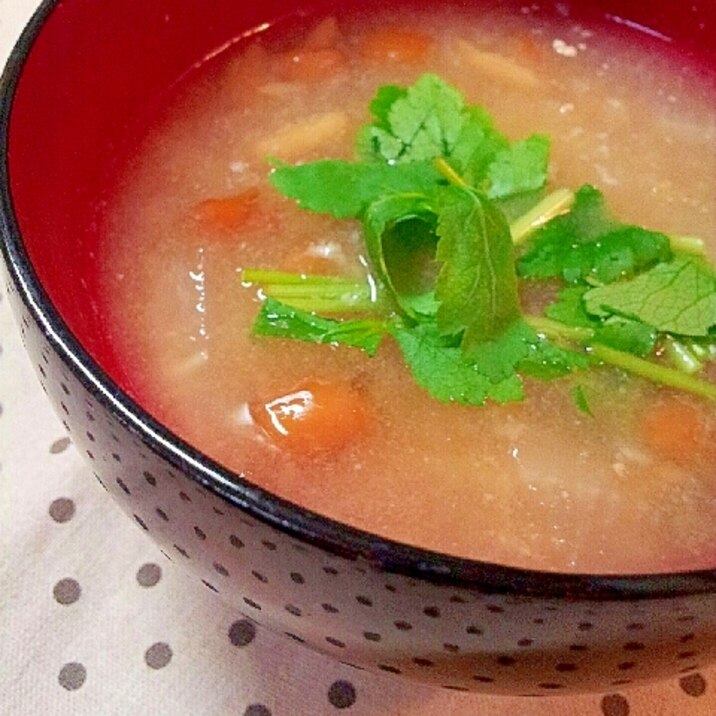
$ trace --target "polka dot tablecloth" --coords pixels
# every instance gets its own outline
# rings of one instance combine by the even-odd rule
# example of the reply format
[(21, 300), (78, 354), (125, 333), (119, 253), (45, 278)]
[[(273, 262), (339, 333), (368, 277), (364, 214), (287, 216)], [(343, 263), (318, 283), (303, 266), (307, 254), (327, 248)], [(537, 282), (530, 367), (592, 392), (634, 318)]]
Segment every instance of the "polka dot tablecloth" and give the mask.
[[(263, 629), (219, 601), (164, 558), (157, 549), (120, 511), (94, 480), (47, 404), (23, 351), (5, 296), (0, 295), (0, 713), (4, 716), (199, 714), (203, 716), (329, 716), (343, 710), (356, 716), (478, 716), (662, 715), (716, 714), (716, 699), (711, 688), (716, 668), (651, 686), (617, 693), (556, 699), (497, 698), (450, 692), (369, 673), (343, 665)], [(0, 52), (5, 56), (35, 6), (35, 0), (0, 0)]]

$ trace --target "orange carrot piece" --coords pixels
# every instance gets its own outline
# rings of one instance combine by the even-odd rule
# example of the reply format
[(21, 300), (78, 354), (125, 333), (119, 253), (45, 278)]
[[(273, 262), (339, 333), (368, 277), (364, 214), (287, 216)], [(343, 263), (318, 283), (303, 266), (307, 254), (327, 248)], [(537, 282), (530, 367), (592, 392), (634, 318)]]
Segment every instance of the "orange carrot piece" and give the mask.
[(703, 454), (704, 450), (713, 449), (707, 415), (703, 410), (691, 404), (673, 397), (661, 399), (648, 407), (642, 416), (640, 427), (642, 437), (647, 445), (653, 449), (660, 458), (680, 463), (689, 463), (699, 454)]
[(346, 447), (361, 437), (369, 428), (369, 411), (366, 397), (363, 392), (345, 381), (327, 382), (313, 380), (306, 382), (290, 392), (263, 403), (251, 404), (250, 411), (253, 419), (277, 445), (298, 456), (307, 456), (334, 452)]
[(275, 57), (278, 64), (278, 73), (284, 81), (293, 82), (318, 82), (328, 79), (338, 73), (347, 63), (347, 58), (343, 53), (335, 49), (317, 49), (315, 50), (302, 50), (278, 53)]
[(434, 43), (432, 39), (421, 32), (388, 27), (374, 29), (363, 36), (359, 44), (359, 51), (364, 58), (375, 62), (392, 61), (410, 64), (417, 64), (425, 61), (432, 49)]
[(329, 16), (320, 21), (306, 36), (302, 45), (302, 49), (307, 50), (320, 50), (333, 48), (337, 45), (340, 35), (338, 23), (335, 17)]
[(259, 192), (257, 188), (252, 187), (236, 195), (222, 198), (204, 200), (195, 207), (194, 216), (207, 228), (224, 232), (234, 231), (243, 227), (256, 216), (258, 205)]
[(269, 54), (265, 48), (257, 42), (250, 45), (241, 55), (234, 56), (221, 76), (223, 82), (229, 89), (230, 96), (243, 106), (247, 106), (257, 96), (259, 88), (266, 82), (270, 80), (270, 71)]
[(534, 67), (538, 66), (544, 57), (544, 51), (534, 36), (522, 33), (512, 37), (512, 44), (519, 61), (527, 65)]

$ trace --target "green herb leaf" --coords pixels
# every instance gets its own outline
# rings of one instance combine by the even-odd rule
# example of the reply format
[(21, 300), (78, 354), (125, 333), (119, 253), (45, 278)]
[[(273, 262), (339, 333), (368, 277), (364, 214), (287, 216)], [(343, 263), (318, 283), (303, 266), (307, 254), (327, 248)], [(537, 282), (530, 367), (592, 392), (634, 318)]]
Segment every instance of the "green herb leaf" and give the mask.
[(370, 111), (375, 119), (374, 126), (390, 132), (391, 127), (390, 118), (390, 111), (396, 101), (407, 97), (409, 91), (405, 88), (397, 85), (384, 85), (378, 88), (375, 98), (370, 102)]
[(559, 346), (544, 338), (536, 335), (536, 340), (529, 345), (530, 349), (527, 356), (518, 365), (519, 372), (542, 381), (551, 380), (567, 375), (575, 371), (588, 368), (592, 363), (590, 356), (586, 353)]
[(509, 150), (509, 140), (495, 128), (491, 115), (484, 108), (477, 106), (469, 106), (464, 109), (463, 120), (463, 126), (457, 142), (449, 156), (451, 164), (457, 172), (461, 174), (467, 183), (475, 188), (481, 185), (488, 173), (489, 167), (495, 160), (499, 152)]
[[(390, 292), (403, 313), (414, 320), (437, 314), (438, 325), (443, 335), (463, 334), (462, 344), (464, 349), (471, 350), (483, 342), (498, 337), (519, 314), (519, 310), (512, 244), (508, 226), (501, 212), (484, 196), (456, 187), (440, 187), (432, 196), (416, 194), (397, 194), (388, 196), (371, 204), (364, 215), (365, 236), (369, 255), (382, 283)], [(438, 241), (434, 258), (442, 264), (434, 292), (413, 293), (400, 290), (387, 259), (386, 242), (389, 233), (397, 224), (406, 225), (416, 222), (431, 228), (437, 222), (436, 233)]]
[(519, 401), (524, 398), (524, 386), (518, 371), (540, 379), (552, 379), (586, 367), (591, 363), (587, 354), (563, 349), (540, 337), (519, 319), (497, 340), (485, 346), (475, 359), (467, 355), (453, 341), (440, 335), (436, 325), (429, 321), (411, 327), (397, 322), (388, 329), (398, 343), (416, 381), (434, 397), (445, 402), (454, 402), (472, 405), (482, 405), (489, 400), (499, 403)]
[(523, 373), (542, 380), (552, 379), (589, 366), (589, 359), (586, 354), (562, 348), (539, 336), (522, 318), (518, 318), (500, 335), (492, 340), (481, 343), (470, 353), (469, 358), (481, 373), (487, 376), (494, 382), (506, 379), (514, 373)]
[(389, 330), (396, 340), (416, 381), (434, 397), (444, 402), (453, 402), (470, 405), (482, 405), (488, 400), (500, 403), (523, 400), (524, 394), (522, 382), (518, 375), (513, 374), (501, 381), (494, 382), (487, 376), (482, 374), (479, 369), (465, 354), (462, 350), (441, 336), (434, 323), (423, 323), (412, 327), (401, 324), (393, 324)]
[[(254, 334), (357, 347), (373, 355), (386, 331), (395, 338), (418, 383), (438, 399), (474, 405), (523, 399), (522, 375), (547, 380), (602, 362), (652, 381), (716, 400), (716, 386), (689, 374), (716, 357), (716, 275), (713, 268), (695, 256), (676, 255), (681, 251), (702, 254), (702, 243), (689, 237), (673, 237), (615, 221), (605, 209), (602, 193), (587, 184), (575, 194), (562, 189), (539, 201), (547, 176), (548, 139), (537, 134), (513, 144), (497, 130), (485, 109), (467, 105), (458, 91), (430, 73), (411, 86), (384, 85), (369, 106), (374, 120), (361, 131), (357, 145), (359, 162), (328, 160), (295, 166), (276, 163), (270, 178), (276, 188), (305, 208), (337, 217), (362, 219), (368, 255), (378, 284), (337, 277), (302, 276), (276, 271), (247, 269), (244, 278), (261, 284), (267, 297), (254, 327)], [(517, 276), (532, 279), (561, 278), (569, 284), (541, 316), (523, 315), (518, 301)], [(642, 358), (652, 354), (658, 340), (679, 370)], [(318, 315), (350, 312), (382, 316), (383, 320), (335, 320)], [(580, 385), (572, 394), (581, 411), (591, 412)], [(515, 268), (514, 244), (524, 251)], [(403, 314), (400, 320), (390, 314), (396, 307)]]
[(589, 289), (588, 285), (564, 288), (559, 294), (558, 300), (545, 308), (545, 316), (569, 326), (578, 326), (590, 328), (594, 331), (593, 340), (618, 350), (632, 353), (641, 356), (650, 355), (654, 350), (657, 339), (657, 331), (653, 326), (639, 321), (616, 316), (596, 317), (587, 311), (584, 300), (585, 295)]
[(370, 107), (378, 121), (365, 130), (360, 146), (369, 150), (363, 159), (381, 159), (387, 163), (411, 162), (432, 159), (439, 156), (449, 156), (455, 147), (465, 122), (463, 98), (460, 93), (435, 75), (425, 74), (403, 93), (396, 86), (381, 89)]
[(384, 322), (372, 320), (336, 320), (325, 318), (294, 308), (269, 297), (263, 303), (252, 329), (254, 335), (293, 339), (311, 343), (349, 346), (362, 349), (371, 356), (375, 355), (385, 331)]
[(584, 295), (590, 287), (584, 285), (564, 287), (557, 295), (557, 300), (545, 307), (544, 313), (547, 317), (570, 326), (579, 326), (592, 328), (598, 325), (598, 320), (587, 312), (584, 303)]
[(437, 231), (439, 241), (435, 258), (443, 264), (438, 277), (435, 296), (439, 304), (437, 318), (439, 330), (444, 335), (456, 335), (463, 332), (462, 347), (470, 353), (482, 342), (496, 338), (520, 315), (512, 243), (509, 228), (504, 216), (490, 200), (475, 192), (455, 187), (447, 187), (441, 191)]
[(535, 332), (520, 319), (516, 319), (499, 335), (493, 339), (480, 343), (473, 348), (469, 355), (469, 359), (473, 362), (478, 370), (492, 381), (497, 382), (505, 379), (516, 372), (519, 365), (529, 357), (531, 349), (540, 340)]
[(394, 281), (384, 249), (384, 243), (387, 233), (400, 223), (419, 222), (432, 226), (435, 222), (435, 203), (427, 194), (392, 194), (373, 202), (367, 209), (363, 218), (364, 232), (368, 253), (379, 280), (392, 296), (405, 315), (417, 321), (422, 310), (436, 311), (434, 295), (418, 295), (402, 292)]
[(441, 178), (431, 162), (415, 162), (408, 166), (379, 163), (353, 163), (340, 160), (324, 160), (295, 166), (278, 163), (269, 178), (272, 184), (285, 196), (295, 199), (301, 207), (320, 213), (326, 213), (338, 218), (359, 217), (369, 204), (386, 195), (405, 192), (431, 192)]
[(614, 316), (604, 321), (595, 331), (594, 342), (625, 352), (644, 357), (651, 355), (656, 347), (658, 335), (654, 327), (640, 321), (626, 319)]
[(585, 294), (586, 309), (591, 313), (600, 316), (615, 314), (650, 324), (662, 332), (695, 337), (707, 336), (716, 324), (716, 275), (711, 267), (698, 258), (678, 258), (668, 263), (660, 263), (648, 271), (632, 279), (593, 289)]
[(542, 188), (546, 184), (548, 160), (550, 144), (547, 137), (539, 135), (534, 135), (524, 140), (516, 142), (498, 152), (494, 159), (487, 168), (486, 177), (486, 193), (491, 198), (503, 198)]
[(340, 218), (359, 217), (370, 203), (393, 193), (430, 193), (445, 181), (430, 161), (440, 157), (449, 158), (456, 171), (464, 173), (466, 182), (495, 198), (507, 198), (542, 187), (546, 181), (548, 142), (545, 137), (535, 136), (512, 144), (494, 128), (489, 114), (479, 107), (467, 107), (459, 92), (434, 75), (426, 74), (409, 88), (387, 85), (380, 87), (371, 105), (374, 123), (361, 130), (358, 143), (359, 161), (325, 160), (292, 166), (275, 160), (270, 181), (283, 195), (295, 199), (301, 207)]
[(466, 183), (494, 198), (503, 198), (544, 187), (547, 175), (549, 146), (548, 138), (536, 135), (512, 144), (494, 126), (491, 116), (483, 108), (466, 105), (461, 94), (435, 75), (425, 74), (407, 89), (391, 85), (380, 87), (370, 107), (376, 121), (362, 130), (358, 143), (360, 158), (369, 161), (383, 161), (391, 164), (424, 161), (441, 157), (450, 160), (450, 164)]
[(634, 226), (621, 225), (610, 218), (604, 209), (603, 194), (593, 187), (586, 185), (576, 192), (576, 199), (571, 212), (553, 219), (535, 232), (530, 247), (517, 263), (518, 274), (525, 278), (543, 278), (561, 277), (570, 284), (591, 279), (603, 283), (609, 283), (623, 277), (632, 275), (660, 261), (668, 261), (671, 256), (670, 242), (666, 235)]

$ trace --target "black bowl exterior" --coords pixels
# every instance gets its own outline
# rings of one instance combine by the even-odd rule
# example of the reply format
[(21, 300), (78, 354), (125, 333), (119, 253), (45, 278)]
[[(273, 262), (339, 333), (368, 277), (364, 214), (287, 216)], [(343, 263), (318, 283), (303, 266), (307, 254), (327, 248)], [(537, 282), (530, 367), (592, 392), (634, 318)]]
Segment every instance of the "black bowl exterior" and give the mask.
[[(1, 245), (6, 264), (8, 290), (24, 344), (46, 392), (78, 450), (84, 454), (96, 478), (140, 528), (158, 543), (169, 560), (187, 565), (204, 585), (253, 620), (347, 663), (381, 672), (400, 674), (451, 689), (531, 695), (601, 690), (678, 673), (687, 673), (716, 658), (716, 579), (712, 572), (652, 577), (596, 577), (537, 573), (446, 557), (392, 543), (310, 514), (257, 489), (181, 443), (123, 395), (70, 334), (38, 282), (22, 244), (13, 213), (6, 167), (7, 137), (4, 129), (0, 138), (4, 164), (0, 167)], [(16, 69), (6, 75), (3, 111), (8, 112)]]

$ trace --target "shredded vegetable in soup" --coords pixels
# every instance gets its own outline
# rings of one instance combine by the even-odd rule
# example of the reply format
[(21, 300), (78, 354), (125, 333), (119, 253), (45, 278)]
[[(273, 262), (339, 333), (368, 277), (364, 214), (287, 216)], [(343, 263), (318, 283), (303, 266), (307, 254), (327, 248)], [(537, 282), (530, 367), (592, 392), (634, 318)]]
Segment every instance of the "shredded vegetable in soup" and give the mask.
[(193, 445), (252, 482), (313, 511), (393, 539), (450, 554), (536, 569), (606, 573), (653, 572), (713, 567), (716, 559), (716, 92), (714, 78), (659, 39), (619, 27), (550, 16), (528, 9), (467, 14), (451, 10), (316, 19), (289, 34), (271, 30), (236, 43), (182, 80), (121, 167), (103, 212), (103, 288), (109, 328), (131, 392), (150, 412)]

